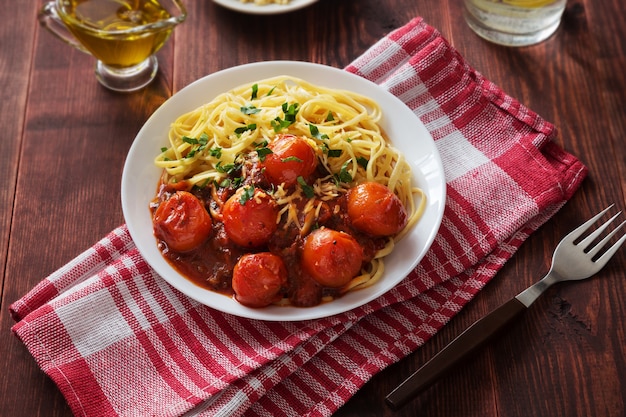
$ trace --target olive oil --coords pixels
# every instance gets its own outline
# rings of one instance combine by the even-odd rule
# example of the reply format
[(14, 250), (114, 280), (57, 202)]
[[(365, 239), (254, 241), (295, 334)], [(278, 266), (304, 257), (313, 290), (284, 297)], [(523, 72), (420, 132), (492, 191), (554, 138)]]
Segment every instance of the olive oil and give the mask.
[(158, 22), (163, 21), (171, 17), (169, 12), (156, 0), (62, 0), (59, 15), (70, 31), (89, 52), (104, 64), (113, 68), (127, 68), (139, 64), (147, 59), (162, 47), (172, 32), (173, 25), (158, 26)]

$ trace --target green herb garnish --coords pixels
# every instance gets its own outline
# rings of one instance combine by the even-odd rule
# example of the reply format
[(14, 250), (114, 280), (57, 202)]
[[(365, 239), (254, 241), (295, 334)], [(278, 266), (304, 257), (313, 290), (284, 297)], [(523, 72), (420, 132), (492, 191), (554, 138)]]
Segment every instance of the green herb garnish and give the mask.
[(182, 137), (182, 141), (186, 143), (191, 144), (192, 146), (187, 154), (184, 158), (190, 158), (194, 156), (198, 152), (203, 151), (206, 147), (208, 143), (208, 136), (206, 133), (202, 133), (199, 138), (195, 138), (184, 136)]
[(317, 126), (312, 124), (309, 124), (309, 130), (312, 137), (319, 140), (325, 140), (329, 139), (329, 136), (325, 134), (321, 134)]
[(218, 159), (221, 158), (222, 152), (221, 154), (222, 148), (218, 147), (214, 147), (216, 148), (211, 148), (209, 151), (209, 155), (214, 157)]
[(222, 165), (222, 161), (219, 161), (216, 165), (215, 167), (216, 171), (230, 175), (241, 168), (241, 164), (237, 163), (233, 163)]
[(328, 149), (327, 152), (328, 157), (338, 157), (342, 155), (342, 150), (340, 149)]
[(289, 104), (287, 103), (283, 103), (282, 108), (284, 115), (284, 120), (277, 116), (272, 122), (271, 120), (271, 124), (275, 132), (277, 133), (284, 129), (288, 127), (295, 122), (299, 107), (298, 103)]
[(246, 202), (254, 197), (254, 187), (252, 186), (248, 186), (243, 188), (243, 192), (240, 198), (240, 204), (244, 206)]
[(347, 160), (342, 166), (339, 173), (334, 175), (336, 176), (335, 177), (336, 181), (343, 183), (348, 183), (352, 182), (353, 179), (351, 175), (348, 171), (348, 166), (351, 161), (352, 160)]
[(271, 149), (266, 147), (261, 147), (256, 149), (258, 156), (260, 161), (263, 162), (265, 161), (266, 156), (273, 153)]
[(234, 132), (239, 136), (245, 132), (248, 131), (252, 131), (256, 129), (257, 125), (255, 124), (251, 124), (244, 126), (237, 128), (236, 128)]
[(246, 105), (248, 106), (244, 106), (240, 107), (240, 110), (243, 114), (248, 115), (256, 114), (262, 111), (258, 108), (253, 105)]
[(298, 184), (300, 185), (303, 191), (303, 192), (307, 198), (311, 198), (314, 197), (314, 190), (312, 186), (308, 185), (302, 176), (298, 176), (297, 179)]

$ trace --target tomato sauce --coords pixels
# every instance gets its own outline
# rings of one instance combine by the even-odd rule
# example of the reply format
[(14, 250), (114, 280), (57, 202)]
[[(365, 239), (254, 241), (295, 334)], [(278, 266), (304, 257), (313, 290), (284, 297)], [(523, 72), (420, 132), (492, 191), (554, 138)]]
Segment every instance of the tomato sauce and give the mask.
[[(294, 306), (308, 307), (320, 304), (322, 300), (340, 297), (348, 279), (361, 268), (367, 268), (377, 252), (385, 246), (389, 238), (406, 225), (406, 214), (399, 199), (383, 186), (375, 183), (360, 184), (334, 199), (314, 202), (321, 208), (312, 222), (313, 212), (305, 213), (306, 187), (317, 179), (326, 178), (327, 174), (317, 162), (316, 154), (304, 139), (285, 134), (271, 144), (271, 153), (265, 158), (245, 157), (238, 170), (229, 173), (228, 181), (219, 185), (214, 183), (201, 187), (191, 187), (184, 181), (172, 184), (160, 184), (152, 209), (155, 236), (161, 253), (177, 271), (199, 286), (234, 297), (244, 304), (258, 307), (262, 300), (253, 297), (268, 299), (281, 298)], [(277, 226), (276, 221), (280, 211), (275, 193), (278, 187), (292, 189), (302, 185), (303, 198), (294, 200), (299, 226), (292, 221), (287, 224), (288, 215), (283, 213)], [(284, 277), (270, 282), (277, 274), (266, 274), (265, 266), (250, 259), (269, 259), (283, 264), (287, 272), (286, 286)], [(240, 294), (233, 294), (233, 272), (239, 260), (246, 254), (257, 254), (244, 257), (245, 268), (237, 268), (236, 281)], [(169, 204), (175, 200), (185, 201), (184, 205)], [(204, 218), (210, 212), (210, 221)], [(244, 288), (251, 293), (242, 294)], [(195, 246), (188, 250), (191, 241)], [(374, 224), (380, 227), (365, 227)]]
[[(267, 244), (252, 250), (240, 247), (231, 241), (225, 231), (223, 222), (214, 219), (209, 238), (196, 248), (186, 252), (177, 252), (169, 249), (166, 243), (157, 236), (159, 249), (165, 258), (177, 271), (200, 287), (231, 296), (233, 295), (232, 284), (232, 276), (234, 267), (240, 257), (247, 253), (251, 253), (268, 251), (281, 257), (288, 272), (288, 286), (284, 290), (283, 296), (288, 299), (290, 305), (304, 307), (319, 305), (325, 297), (335, 298), (342, 296), (340, 290), (336, 288), (323, 287), (304, 271), (300, 263), (300, 254), (304, 238), (295, 224), (286, 226), (283, 220)], [(346, 213), (346, 197), (342, 196), (334, 200), (325, 202), (315, 227), (323, 226), (348, 233), (356, 239), (363, 248), (364, 258), (364, 265), (369, 263), (377, 251), (385, 246), (386, 238), (372, 238), (352, 228)], [(207, 190), (193, 189), (191, 192), (203, 202), (208, 209), (211, 205), (215, 207), (224, 202), (216, 201)], [(160, 199), (166, 199), (170, 193), (176, 192), (175, 187), (163, 184), (159, 192)], [(225, 200), (234, 192), (220, 189), (219, 198)], [(304, 207), (305, 201), (300, 202)], [(299, 207), (301, 213), (303, 207)]]

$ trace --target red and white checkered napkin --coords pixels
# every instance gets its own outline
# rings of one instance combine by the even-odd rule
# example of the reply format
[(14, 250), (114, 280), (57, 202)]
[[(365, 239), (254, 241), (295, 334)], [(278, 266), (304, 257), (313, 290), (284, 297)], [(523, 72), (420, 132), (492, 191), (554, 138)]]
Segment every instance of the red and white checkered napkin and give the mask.
[(400, 285), (378, 299), (356, 310), (328, 318), (303, 322), (261, 322), (224, 314), (194, 302), (172, 288), (147, 265), (136, 249), (123, 225), (44, 281), (10, 307), (17, 322), (13, 329), (45, 372), (54, 380), (77, 416), (179, 416), (183, 414), (209, 416), (329, 416), (341, 406), (374, 374), (422, 345), (450, 319), (494, 276), (524, 240), (569, 199), (585, 176), (587, 168), (552, 142), (555, 128), (473, 70), (438, 32), (418, 18), (385, 37), (346, 69), (380, 84), (403, 100), (420, 116), (435, 140), (443, 160), (449, 193), (440, 233), (424, 260)]

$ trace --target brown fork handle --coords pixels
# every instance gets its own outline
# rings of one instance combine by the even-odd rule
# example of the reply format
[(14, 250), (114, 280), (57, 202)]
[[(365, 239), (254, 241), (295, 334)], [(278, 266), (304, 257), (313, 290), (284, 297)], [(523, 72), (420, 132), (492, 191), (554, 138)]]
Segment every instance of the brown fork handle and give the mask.
[(386, 398), (386, 402), (392, 409), (397, 410), (419, 393), (427, 388), (437, 380), (445, 375), (454, 366), (474, 352), (506, 325), (526, 311), (527, 307), (515, 297), (508, 301), (490, 313), (474, 323), (390, 393)]

